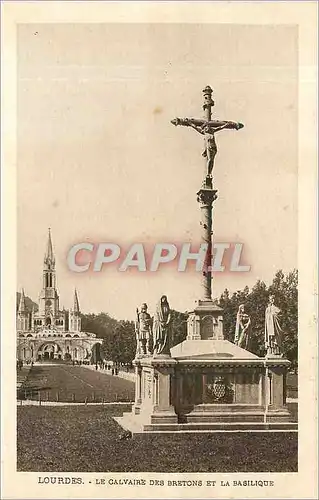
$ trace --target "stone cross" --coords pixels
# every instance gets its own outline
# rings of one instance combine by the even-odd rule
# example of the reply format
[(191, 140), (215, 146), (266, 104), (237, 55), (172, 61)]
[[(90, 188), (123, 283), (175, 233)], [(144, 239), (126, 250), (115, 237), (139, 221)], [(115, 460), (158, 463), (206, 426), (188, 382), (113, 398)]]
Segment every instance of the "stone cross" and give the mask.
[(212, 208), (213, 202), (217, 197), (217, 190), (213, 190), (213, 179), (212, 175), (217, 148), (215, 137), (215, 133), (222, 130), (231, 129), (239, 130), (244, 127), (243, 123), (228, 121), (212, 120), (212, 108), (214, 105), (212, 98), (212, 90), (210, 86), (206, 86), (203, 91), (204, 99), (203, 109), (205, 113), (205, 119), (183, 118), (176, 118), (170, 121), (176, 126), (184, 126), (191, 127), (199, 133), (204, 136), (204, 142), (205, 148), (202, 154), (205, 159), (205, 166), (204, 177), (201, 188), (197, 194), (197, 199), (200, 204), (202, 216), (201, 220), (202, 232), (202, 243), (207, 245), (206, 259), (203, 270), (202, 283), (202, 292), (204, 301), (212, 301), (212, 273), (211, 269), (212, 253)]

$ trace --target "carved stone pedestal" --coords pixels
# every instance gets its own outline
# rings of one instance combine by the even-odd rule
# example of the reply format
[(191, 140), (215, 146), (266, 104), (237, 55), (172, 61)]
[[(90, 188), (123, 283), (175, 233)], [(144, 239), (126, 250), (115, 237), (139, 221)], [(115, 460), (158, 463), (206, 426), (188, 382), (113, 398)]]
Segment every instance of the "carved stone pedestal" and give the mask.
[(297, 429), (297, 423), (291, 421), (291, 417), (286, 404), (286, 373), (290, 363), (282, 358), (261, 358), (225, 340), (186, 340), (171, 349), (171, 358), (143, 358), (135, 361), (136, 371), (136, 395), (132, 413), (126, 413), (121, 417), (116, 419), (119, 424), (134, 433), (147, 432), (162, 432), (236, 430)]
[(125, 421), (128, 427), (133, 426), (133, 429), (145, 430), (149, 426), (155, 424), (159, 425), (166, 424), (176, 424), (178, 419), (175, 411), (173, 402), (174, 398), (174, 377), (176, 361), (168, 356), (164, 355), (156, 357), (146, 357), (137, 359), (133, 362), (135, 365), (136, 381), (135, 402), (132, 410), (132, 414), (125, 414), (121, 419), (117, 419), (119, 423), (125, 427)]
[(223, 322), (222, 309), (209, 300), (200, 300), (194, 310), (189, 314), (187, 322), (187, 340), (205, 340), (210, 339), (219, 340), (223, 340)]

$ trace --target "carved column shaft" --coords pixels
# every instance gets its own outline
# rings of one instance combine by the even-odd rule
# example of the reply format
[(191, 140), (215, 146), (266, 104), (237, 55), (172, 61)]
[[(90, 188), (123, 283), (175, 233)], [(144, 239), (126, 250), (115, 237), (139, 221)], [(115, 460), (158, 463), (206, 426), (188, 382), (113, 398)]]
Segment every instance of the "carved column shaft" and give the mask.
[[(212, 300), (212, 274), (211, 270), (212, 260), (212, 208), (213, 202), (217, 197), (217, 191), (213, 189), (212, 183), (212, 179), (207, 177), (207, 155), (205, 161), (205, 171), (203, 181), (203, 188), (198, 193), (198, 200), (200, 204), (201, 212), (201, 242), (207, 244), (207, 252), (204, 267), (202, 272), (201, 287), (201, 293), (203, 300), (209, 301)], [(212, 99), (212, 89), (208, 85), (203, 91), (204, 102), (203, 107), (206, 121), (210, 121), (212, 116), (212, 107), (214, 106), (214, 102)]]
[(201, 242), (207, 245), (207, 250), (206, 257), (202, 272), (201, 287), (202, 300), (212, 300), (212, 273), (211, 269), (212, 263), (212, 208), (213, 202), (217, 197), (217, 191), (212, 189), (202, 189), (197, 193), (201, 211)]

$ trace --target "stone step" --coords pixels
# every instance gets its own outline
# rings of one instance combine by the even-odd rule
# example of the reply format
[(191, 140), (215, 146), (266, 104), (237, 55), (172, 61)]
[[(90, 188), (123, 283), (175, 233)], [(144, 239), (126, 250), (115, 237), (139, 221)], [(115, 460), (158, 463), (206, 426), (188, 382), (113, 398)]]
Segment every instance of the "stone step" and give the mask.
[(298, 424), (295, 422), (239, 422), (205, 422), (187, 423), (165, 424), (151, 424), (135, 415), (134, 417), (131, 413), (124, 413), (122, 417), (114, 417), (117, 423), (125, 429), (130, 431), (134, 434), (147, 433), (174, 433), (193, 432), (197, 433), (202, 432), (262, 432), (268, 431), (279, 432), (287, 431), (286, 432), (298, 431)]

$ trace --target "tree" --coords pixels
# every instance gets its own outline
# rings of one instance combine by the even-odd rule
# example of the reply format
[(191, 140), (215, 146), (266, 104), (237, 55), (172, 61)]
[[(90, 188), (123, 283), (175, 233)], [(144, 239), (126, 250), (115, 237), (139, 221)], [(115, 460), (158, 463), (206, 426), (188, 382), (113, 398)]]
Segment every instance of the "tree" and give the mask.
[(102, 313), (96, 314), (81, 314), (82, 322), (82, 331), (84, 331), (96, 334), (100, 338), (104, 338), (111, 334), (119, 323), (117, 320), (111, 317), (106, 313)]
[(136, 348), (135, 327), (134, 322), (130, 321), (120, 321), (116, 328), (104, 338), (103, 345), (103, 350), (107, 359), (111, 360), (116, 363), (122, 363), (126, 364), (132, 362), (135, 356)]
[(187, 333), (187, 319), (188, 315), (186, 313), (182, 313), (175, 310), (171, 310), (171, 332), (172, 336), (171, 343), (171, 347), (172, 347), (182, 342), (186, 339)]

